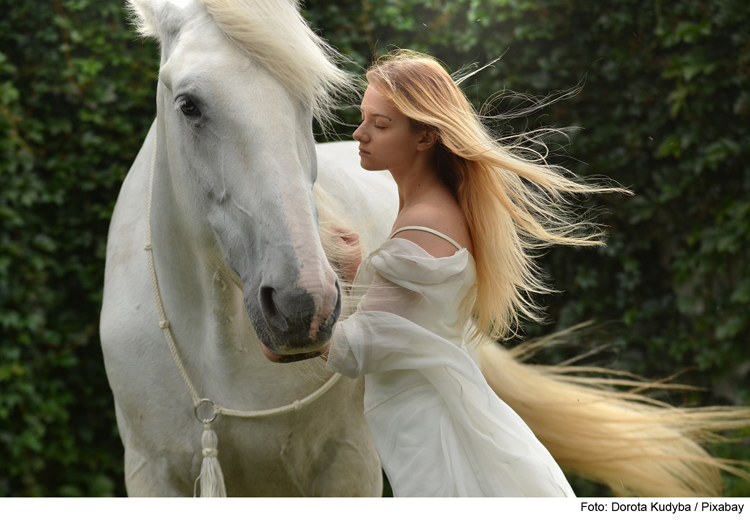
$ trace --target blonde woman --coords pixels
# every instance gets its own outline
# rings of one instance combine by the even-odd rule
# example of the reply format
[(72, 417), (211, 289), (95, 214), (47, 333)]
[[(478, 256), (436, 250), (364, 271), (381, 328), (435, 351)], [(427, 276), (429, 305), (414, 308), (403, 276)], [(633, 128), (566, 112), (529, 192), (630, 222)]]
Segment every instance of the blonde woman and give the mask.
[(361, 104), (362, 122), (352, 137), (360, 143), (361, 166), (368, 170), (389, 170), (399, 188), (399, 212), (390, 237), (360, 265), (354, 285), (367, 290), (353, 315), (338, 325), (327, 357), (328, 369), (353, 377), (366, 375), (365, 412), (384, 468), (396, 496), (575, 496), (559, 467), (521, 418), (493, 393), (469, 353), (471, 345), (463, 331), (472, 317), (479, 332), (475, 337), (503, 338), (516, 329), (519, 311), (531, 318), (539, 317), (527, 295), (544, 290), (528, 250), (556, 243), (587, 245), (599, 243), (594, 236), (579, 233), (585, 225), (564, 217), (561, 192), (583, 193), (598, 189), (568, 180), (560, 169), (523, 157), (493, 140), (458, 86), (438, 62), (428, 56), (402, 51), (383, 58), (366, 73), (369, 84)]
[[(575, 496), (569, 484), (548, 450), (506, 401), (522, 413), (537, 435), (568, 469), (605, 484), (621, 495), (690, 496), (721, 494), (720, 469), (747, 477), (737, 462), (713, 459), (695, 441), (715, 438), (714, 431), (748, 426), (750, 413), (745, 409), (675, 409), (638, 394), (651, 384), (621, 381), (636, 388), (630, 393), (605, 392), (590, 386), (610, 384), (607, 379), (563, 377), (572, 368), (537, 370), (520, 364), (488, 342), (506, 337), (518, 330), (519, 314), (536, 321), (541, 316), (529, 296), (547, 291), (532, 257), (533, 250), (555, 244), (601, 245), (600, 233), (591, 224), (570, 214), (566, 195), (624, 190), (578, 182), (522, 144), (494, 140), (457, 85), (434, 58), (403, 50), (381, 58), (367, 73), (368, 86), (361, 104), (362, 123), (353, 135), (360, 145), (361, 167), (370, 170), (389, 170), (399, 188), (399, 211), (389, 239), (362, 261), (355, 232), (336, 232), (340, 273), (346, 281), (352, 281), (357, 311), (337, 325), (332, 341), (322, 350), (328, 369), (352, 377), (365, 376), (365, 416), (395, 496)], [(477, 364), (477, 348), (482, 352), (484, 377)]]

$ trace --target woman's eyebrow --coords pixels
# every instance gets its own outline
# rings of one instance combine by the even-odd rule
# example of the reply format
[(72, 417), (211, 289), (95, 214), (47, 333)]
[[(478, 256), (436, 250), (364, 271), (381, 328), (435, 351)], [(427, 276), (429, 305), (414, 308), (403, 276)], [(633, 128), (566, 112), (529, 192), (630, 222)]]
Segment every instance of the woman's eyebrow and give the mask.
[[(370, 115), (373, 117), (380, 117), (385, 118), (392, 122), (392, 119), (386, 115), (377, 113), (374, 113)], [(365, 112), (364, 109), (360, 108), (360, 111), (363, 116)]]

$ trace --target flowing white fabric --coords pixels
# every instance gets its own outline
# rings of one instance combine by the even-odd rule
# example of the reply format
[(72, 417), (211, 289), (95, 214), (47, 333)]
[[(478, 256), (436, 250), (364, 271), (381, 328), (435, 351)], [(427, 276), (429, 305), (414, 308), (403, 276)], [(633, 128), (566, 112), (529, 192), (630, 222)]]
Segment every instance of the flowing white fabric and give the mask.
[(365, 376), (365, 415), (384, 469), (396, 496), (575, 496), (558, 465), (520, 417), (491, 390), (474, 360), (469, 355), (462, 335), (470, 310), (464, 299), (471, 296), (476, 277), (474, 259), (465, 248), (448, 257), (436, 258), (408, 239), (389, 239), (363, 261), (355, 281), (356, 288), (366, 288), (355, 313), (337, 325), (327, 365), (328, 369), (352, 377)]

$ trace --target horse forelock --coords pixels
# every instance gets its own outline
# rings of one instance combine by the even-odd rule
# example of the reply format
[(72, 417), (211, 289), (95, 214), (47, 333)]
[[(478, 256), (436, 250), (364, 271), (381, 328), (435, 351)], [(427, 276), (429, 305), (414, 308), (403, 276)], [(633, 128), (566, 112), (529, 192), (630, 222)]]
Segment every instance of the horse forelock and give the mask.
[(324, 120), (329, 117), (334, 106), (341, 95), (353, 92), (354, 84), (352, 77), (336, 65), (345, 58), (313, 32), (300, 13), (297, 0), (128, 0), (129, 9), (133, 13), (138, 33), (142, 36), (160, 38), (160, 25), (167, 23), (180, 23), (173, 10), (165, 9), (165, 5), (180, 7), (196, 2), (204, 6), (224, 35), (240, 49), (250, 55), (272, 74), (299, 100), (310, 109), (318, 120)]
[(302, 102), (312, 109), (315, 116), (320, 119), (328, 115), (338, 96), (351, 88), (352, 82), (349, 76), (335, 65), (344, 58), (322, 39), (314, 33), (301, 15), (296, 1), (284, 0), (197, 0), (204, 5), (224, 34), (244, 51), (252, 55)]

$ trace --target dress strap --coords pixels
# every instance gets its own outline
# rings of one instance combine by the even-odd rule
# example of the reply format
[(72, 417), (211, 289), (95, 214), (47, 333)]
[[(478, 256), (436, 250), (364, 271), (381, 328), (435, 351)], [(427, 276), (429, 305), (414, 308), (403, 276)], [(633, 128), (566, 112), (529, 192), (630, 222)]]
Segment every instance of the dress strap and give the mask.
[(441, 238), (455, 246), (460, 251), (463, 247), (452, 239), (444, 234), (433, 229), (427, 227), (417, 226), (407, 226), (401, 228), (397, 230), (391, 234), (388, 239), (390, 239), (397, 234), (403, 231), (408, 230), (416, 230), (425, 231), (433, 234)]

